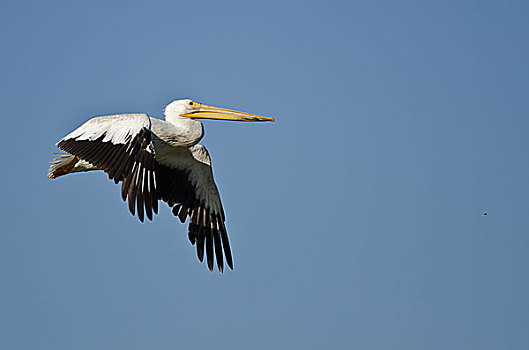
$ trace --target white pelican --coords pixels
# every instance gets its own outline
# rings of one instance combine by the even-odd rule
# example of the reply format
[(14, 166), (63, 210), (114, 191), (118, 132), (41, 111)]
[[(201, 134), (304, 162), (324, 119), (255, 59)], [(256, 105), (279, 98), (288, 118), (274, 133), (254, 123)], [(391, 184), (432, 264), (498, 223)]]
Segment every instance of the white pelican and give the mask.
[(225, 225), (225, 217), (218, 190), (214, 181), (209, 154), (205, 147), (198, 143), (204, 135), (203, 124), (195, 119), (213, 119), (239, 121), (275, 121), (270, 117), (265, 117), (227, 109), (209, 106), (186, 99), (173, 101), (164, 108), (165, 121), (150, 117), (146, 114), (123, 114), (94, 117), (59, 141), (57, 145), (62, 151), (67, 152), (52, 160), (48, 175), (52, 179), (70, 173), (98, 170), (104, 170), (115, 183), (122, 181), (122, 197), (125, 202), (128, 196), (129, 211), (143, 222), (145, 214), (150, 221), (158, 211), (158, 200), (166, 201), (183, 224), (189, 216), (188, 235), (191, 243), (196, 246), (199, 261), (203, 261), (205, 245), (208, 268), (213, 271), (213, 260), (215, 255), (219, 271), (223, 273), (223, 251), (228, 266), (233, 269), (232, 257)]

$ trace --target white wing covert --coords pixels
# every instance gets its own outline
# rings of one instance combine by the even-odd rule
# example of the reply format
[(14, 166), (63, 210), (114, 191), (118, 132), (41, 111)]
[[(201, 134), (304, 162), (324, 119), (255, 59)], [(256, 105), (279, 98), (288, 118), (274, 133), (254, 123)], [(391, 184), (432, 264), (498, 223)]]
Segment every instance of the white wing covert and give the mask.
[(125, 202), (128, 196), (129, 209), (133, 216), (136, 208), (139, 220), (143, 222), (145, 212), (148, 218), (152, 221), (152, 212), (157, 213), (158, 209), (156, 189), (156, 165), (154, 148), (151, 139), (151, 121), (147, 114), (121, 114), (93, 118), (63, 138), (57, 145), (60, 149), (88, 162), (105, 171), (116, 184), (122, 180), (122, 197)]

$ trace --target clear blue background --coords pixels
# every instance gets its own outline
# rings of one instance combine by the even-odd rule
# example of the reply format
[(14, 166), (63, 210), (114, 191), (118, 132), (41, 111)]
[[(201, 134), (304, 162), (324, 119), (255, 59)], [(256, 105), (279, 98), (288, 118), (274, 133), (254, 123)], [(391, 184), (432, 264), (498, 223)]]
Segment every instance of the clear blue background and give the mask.
[[(2, 232), (0, 236), (0, 348), (5, 349), (277, 349), (529, 349), (528, 217), (529, 7), (527, 1), (366, 1), (362, 2), (134, 1), (19, 1), (2, 4), (0, 13), (2, 140)], [(201, 102), (275, 116), (276, 124), (206, 122), (204, 144), (209, 147), (227, 215), (236, 270), (212, 274), (198, 260), (186, 237), (186, 228), (164, 208), (152, 223), (142, 224), (128, 213), (116, 186), (101, 173), (73, 175), (51, 181), (44, 175), (56, 141), (94, 115), (141, 111), (160, 117), (164, 104), (185, 96)]]

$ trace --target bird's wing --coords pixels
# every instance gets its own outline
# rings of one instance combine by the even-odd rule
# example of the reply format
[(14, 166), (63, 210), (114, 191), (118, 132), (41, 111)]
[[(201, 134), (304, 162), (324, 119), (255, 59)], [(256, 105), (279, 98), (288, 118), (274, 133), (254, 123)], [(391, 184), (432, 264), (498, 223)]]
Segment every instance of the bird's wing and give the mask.
[(152, 212), (158, 213), (158, 198), (156, 192), (157, 185), (155, 172), (156, 166), (154, 149), (151, 139), (151, 121), (147, 114), (122, 114), (93, 118), (63, 138), (56, 145), (62, 150), (78, 157), (105, 171), (116, 184), (122, 180), (122, 197), (124, 201), (128, 198), (129, 209), (133, 216), (136, 208), (138, 217), (143, 223), (144, 217), (144, 209), (148, 218), (152, 221)]
[(189, 238), (192, 244), (196, 244), (197, 253), (199, 260), (203, 261), (205, 245), (206, 251), (206, 256), (209, 269), (213, 270), (213, 260), (215, 255), (219, 271), (223, 272), (223, 250), (229, 267), (233, 269), (232, 257), (225, 225), (225, 218), (218, 190), (214, 181), (209, 154), (204, 146), (198, 144), (189, 148), (181, 147), (172, 147), (167, 151), (157, 153), (157, 177), (158, 185), (157, 190), (158, 198), (168, 203), (174, 213), (183, 223), (189, 216)]

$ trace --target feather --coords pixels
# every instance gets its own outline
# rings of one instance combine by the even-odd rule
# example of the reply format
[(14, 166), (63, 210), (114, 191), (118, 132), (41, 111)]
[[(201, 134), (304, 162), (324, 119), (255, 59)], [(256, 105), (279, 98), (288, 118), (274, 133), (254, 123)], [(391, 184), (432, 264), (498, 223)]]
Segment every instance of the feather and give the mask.
[(207, 264), (210, 271), (213, 271), (213, 238), (211, 234), (211, 231), (207, 231), (209, 232), (206, 232), (206, 252)]
[(210, 232), (212, 232), (214, 240), (215, 246), (215, 254), (217, 262), (217, 267), (222, 274), (223, 270), (223, 255), (221, 242), (219, 232), (216, 230), (210, 229)]
[(143, 190), (142, 192), (143, 186), (142, 187), (143, 181), (143, 175), (145, 171), (145, 169), (141, 167), (141, 162), (140, 167), (137, 172), (138, 172), (138, 174), (135, 188), (136, 188), (137, 193), (136, 194), (137, 212), (139, 220), (142, 222), (144, 221), (144, 214), (143, 195)]

